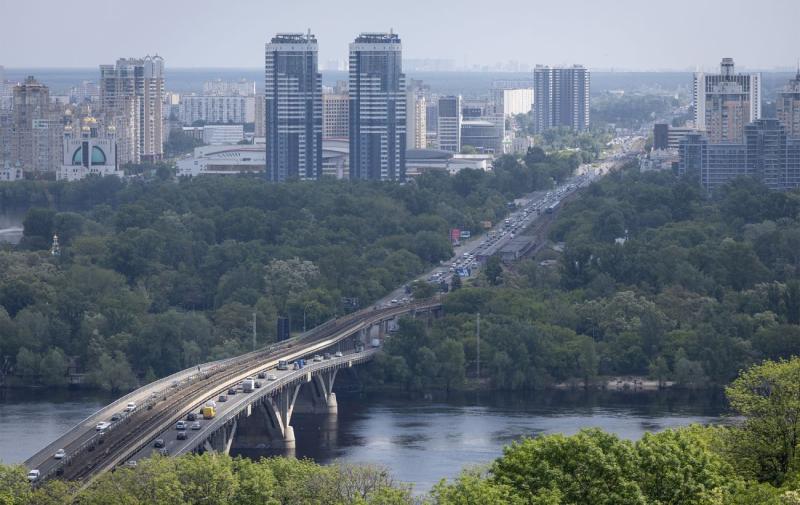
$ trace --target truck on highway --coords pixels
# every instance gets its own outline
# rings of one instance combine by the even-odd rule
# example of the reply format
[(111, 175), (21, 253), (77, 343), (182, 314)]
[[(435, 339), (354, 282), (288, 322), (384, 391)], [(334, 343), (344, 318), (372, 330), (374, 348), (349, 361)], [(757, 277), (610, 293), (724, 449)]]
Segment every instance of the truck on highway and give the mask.
[(214, 406), (206, 405), (202, 408), (201, 412), (205, 420), (206, 419), (212, 419), (214, 418), (216, 414), (216, 410)]
[(243, 382), (243, 392), (246, 393), (251, 393), (255, 388), (255, 380), (251, 377), (247, 377)]

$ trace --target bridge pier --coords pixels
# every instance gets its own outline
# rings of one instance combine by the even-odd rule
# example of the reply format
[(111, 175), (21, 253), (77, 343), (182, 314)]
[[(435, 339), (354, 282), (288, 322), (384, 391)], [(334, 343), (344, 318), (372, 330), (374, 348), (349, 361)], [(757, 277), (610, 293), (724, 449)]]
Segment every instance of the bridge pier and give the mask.
[(238, 424), (237, 419), (233, 419), (232, 423), (228, 423), (212, 434), (203, 444), (203, 449), (207, 452), (216, 452), (226, 454), (230, 453), (231, 446), (236, 435)]
[(338, 405), (335, 394), (332, 390), (339, 369), (328, 371), (313, 376), (311, 381), (304, 387), (297, 399), (294, 411), (299, 413), (322, 414), (336, 414), (338, 411)]

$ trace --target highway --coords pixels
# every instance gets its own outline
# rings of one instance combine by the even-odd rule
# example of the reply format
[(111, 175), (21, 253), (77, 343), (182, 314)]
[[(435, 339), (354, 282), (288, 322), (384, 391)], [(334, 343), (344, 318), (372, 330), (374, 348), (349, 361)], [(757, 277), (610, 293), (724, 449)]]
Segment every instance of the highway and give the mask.
[[(462, 268), (469, 269), (472, 275), (478, 272), (482, 265), (478, 256), (488, 257), (499, 251), (516, 236), (532, 225), (545, 213), (548, 207), (559, 204), (574, 192), (622, 165), (643, 148), (644, 139), (640, 137), (622, 137), (612, 140), (613, 150), (598, 161), (581, 165), (573, 176), (558, 186), (549, 191), (538, 191), (527, 195), (520, 199), (528, 202), (510, 213), (504, 221), (494, 224), (493, 228), (480, 235), (466, 240), (454, 247), (454, 257), (409, 282), (420, 281), (438, 284), (442, 282), (450, 283), (457, 270)], [(386, 307), (405, 302), (410, 298), (402, 286), (377, 302), (377, 306)]]

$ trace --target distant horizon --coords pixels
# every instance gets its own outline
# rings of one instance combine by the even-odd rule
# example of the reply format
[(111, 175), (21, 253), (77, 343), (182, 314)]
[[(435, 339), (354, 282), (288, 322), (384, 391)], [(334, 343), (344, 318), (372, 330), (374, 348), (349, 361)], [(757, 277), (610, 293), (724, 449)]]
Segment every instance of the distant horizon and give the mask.
[[(713, 69), (704, 68), (699, 70), (695, 69), (646, 69), (624, 68), (611, 68), (603, 67), (593, 68), (586, 66), (590, 72), (615, 73), (678, 73), (713, 72)], [(99, 66), (103, 64), (114, 64), (110, 62), (89, 66), (35, 66), (11, 67), (0, 64), (0, 68), (7, 72), (17, 72), (31, 70), (45, 70), (50, 71), (57, 70), (72, 71), (99, 70)], [(236, 66), (193, 66), (189, 67), (179, 66), (170, 66), (167, 59), (165, 67), (165, 71), (199, 71), (220, 70), (229, 72), (239, 70), (251, 72), (256, 71), (263, 71), (263, 67), (253, 66), (248, 67)], [(506, 73), (511, 74), (532, 73), (534, 69), (524, 70), (504, 70), (492, 68), (483, 70), (464, 68), (458, 68), (450, 70), (408, 70), (404, 68), (404, 71), (439, 73), (476, 73), (480, 74), (495, 73)], [(795, 73), (799, 70), (790, 66), (784, 67), (762, 68), (750, 68), (737, 65), (736, 69), (737, 73)], [(347, 70), (324, 69), (319, 69), (319, 73), (332, 72), (346, 73)]]

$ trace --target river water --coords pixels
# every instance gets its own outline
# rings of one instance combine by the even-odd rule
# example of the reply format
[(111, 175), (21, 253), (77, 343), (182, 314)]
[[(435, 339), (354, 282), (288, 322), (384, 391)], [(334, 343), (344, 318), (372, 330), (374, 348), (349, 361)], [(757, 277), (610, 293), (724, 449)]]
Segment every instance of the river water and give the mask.
[[(522, 437), (557, 432), (571, 434), (585, 427), (598, 427), (628, 439), (639, 439), (644, 433), (696, 423), (725, 422), (725, 405), (720, 393), (707, 391), (691, 393), (674, 391), (637, 393), (553, 391), (530, 393), (474, 393), (427, 399), (398, 394), (338, 394), (339, 414), (335, 416), (295, 414), (292, 421), (297, 439), (296, 457), (310, 457), (323, 465), (334, 461), (377, 464), (387, 467), (398, 480), (413, 483), (416, 492), (424, 493), (441, 478), (453, 478), (465, 466), (488, 464), (502, 453), (502, 447)], [(108, 395), (87, 392), (11, 390), (0, 396), (0, 462), (18, 463), (111, 400)], [(266, 450), (252, 450), (239, 453), (251, 457), (269, 456), (282, 453)]]

